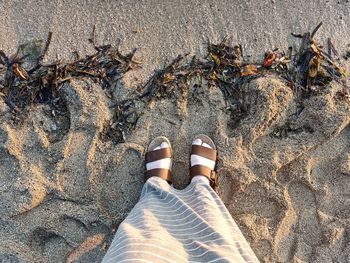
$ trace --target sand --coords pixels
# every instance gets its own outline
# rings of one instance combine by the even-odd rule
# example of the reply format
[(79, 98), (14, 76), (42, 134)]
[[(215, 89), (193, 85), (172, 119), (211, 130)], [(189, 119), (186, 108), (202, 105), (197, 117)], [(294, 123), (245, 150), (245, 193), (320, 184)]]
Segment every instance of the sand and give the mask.
[[(15, 128), (10, 124), (8, 108), (0, 97), (0, 262), (100, 262), (118, 225), (137, 202), (143, 183), (144, 152), (149, 141), (157, 135), (167, 135), (174, 147), (175, 187), (184, 188), (188, 182), (188, 157), (191, 140), (195, 134), (205, 133), (211, 136), (218, 146), (220, 157), (218, 166), (220, 186), (218, 192), (261, 262), (350, 262), (350, 100), (338, 98), (337, 91), (342, 89), (340, 84), (333, 82), (318, 94), (305, 101), (304, 109), (298, 117), (293, 117), (296, 110), (296, 95), (278, 78), (266, 77), (256, 79), (242, 87), (242, 99), (249, 110), (239, 125), (233, 123), (231, 114), (226, 109), (223, 95), (219, 89), (210, 89), (203, 84), (203, 92), (195, 95), (191, 90), (179, 99), (163, 99), (150, 107), (140, 104), (138, 110), (143, 112), (134, 131), (126, 136), (126, 142), (118, 144), (100, 138), (104, 123), (112, 117), (111, 102), (98, 85), (87, 80), (75, 81), (62, 87), (62, 93), (68, 103), (68, 115), (58, 122), (47, 114), (48, 109), (43, 105), (34, 106), (24, 124)], [(17, 45), (31, 39), (46, 38), (48, 31), (55, 32), (47, 61), (59, 58), (68, 59), (74, 49), (85, 55), (93, 50), (86, 40), (91, 35), (92, 24), (96, 24), (99, 43), (120, 41), (122, 50), (128, 51), (135, 47), (139, 48), (137, 56), (143, 60), (143, 68), (127, 75), (115, 94), (119, 100), (127, 98), (135, 86), (146, 81), (154, 70), (181, 53), (203, 54), (206, 39), (216, 42), (226, 35), (232, 36), (232, 43), (242, 43), (246, 56), (251, 55), (251, 59), (261, 59), (264, 51), (272, 47), (285, 47), (296, 44), (289, 32), (301, 33), (312, 29), (321, 19), (325, 24), (317, 35), (320, 40), (330, 36), (340, 51), (344, 52), (350, 42), (348, 34), (350, 6), (349, 1), (283, 1), (235, 3), (231, 1), (139, 1), (112, 2), (103, 1), (30, 1), (24, 3), (17, 1), (0, 1), (0, 30), (2, 37), (0, 48), (9, 53), (15, 52)], [(279, 127), (289, 127), (288, 134), (278, 135)]]

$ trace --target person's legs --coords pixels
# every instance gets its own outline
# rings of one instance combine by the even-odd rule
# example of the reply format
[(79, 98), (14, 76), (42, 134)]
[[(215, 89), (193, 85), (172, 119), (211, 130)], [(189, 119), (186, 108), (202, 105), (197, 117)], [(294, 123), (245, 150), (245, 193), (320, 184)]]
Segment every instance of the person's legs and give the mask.
[(212, 175), (209, 171), (215, 169), (216, 161), (216, 152), (211, 153), (202, 148), (204, 154), (201, 156), (202, 151), (198, 147), (201, 146), (206, 148), (215, 150), (216, 148), (212, 140), (201, 134), (202, 139), (197, 137), (191, 144), (197, 146), (196, 150), (194, 151), (192, 146), (191, 159), (191, 169), (195, 166), (203, 166), (209, 169), (197, 169), (194, 171), (204, 171), (204, 175), (194, 173), (192, 174), (191, 185), (194, 185), (193, 195), (200, 200), (201, 207), (197, 207), (193, 206), (192, 209), (202, 217), (208, 224), (214, 228), (216, 232), (226, 239), (227, 242), (236, 248), (238, 253), (235, 256), (235, 262), (258, 262), (258, 260), (229, 212), (218, 195), (210, 185), (212, 185), (213, 180), (211, 179)]
[(181, 248), (181, 243), (177, 242), (176, 238), (169, 234), (167, 230), (160, 222), (172, 220), (172, 213), (166, 209), (173, 204), (177, 197), (172, 193), (171, 178), (172, 152), (170, 143), (165, 137), (156, 137), (150, 144), (146, 154), (146, 181), (142, 189), (140, 197), (138, 202), (125, 219), (119, 226), (112, 243), (103, 259), (102, 263), (137, 262), (185, 262), (186, 254)]
[[(153, 162), (146, 162), (147, 175), (155, 175), (160, 172), (161, 177), (153, 176), (148, 178), (142, 190), (140, 199), (127, 217), (120, 225), (113, 241), (103, 260), (103, 263), (112, 262), (234, 262), (258, 262), (243, 236), (222, 202), (210, 185), (206, 175), (194, 174), (189, 186), (182, 190), (175, 189), (169, 184), (170, 174), (166, 171), (171, 169), (171, 155), (165, 144), (161, 141), (151, 149), (159, 152), (155, 155), (149, 154), (148, 160)], [(191, 156), (191, 165), (197, 167), (192, 171), (202, 171), (207, 172), (215, 167), (215, 162), (209, 162), (196, 154)], [(207, 157), (214, 159), (214, 155), (208, 151), (203, 150)], [(208, 166), (204, 170), (198, 166)]]

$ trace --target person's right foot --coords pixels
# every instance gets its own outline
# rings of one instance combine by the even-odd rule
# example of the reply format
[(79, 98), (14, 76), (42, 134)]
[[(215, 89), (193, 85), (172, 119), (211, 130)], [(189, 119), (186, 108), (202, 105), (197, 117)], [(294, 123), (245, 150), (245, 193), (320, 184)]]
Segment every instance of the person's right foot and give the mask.
[(205, 176), (209, 180), (210, 184), (213, 188), (217, 185), (216, 179), (216, 175), (214, 171), (217, 157), (217, 153), (216, 148), (214, 143), (208, 136), (204, 135), (197, 135), (192, 144), (191, 157), (191, 162), (190, 175), (191, 179), (196, 176)]

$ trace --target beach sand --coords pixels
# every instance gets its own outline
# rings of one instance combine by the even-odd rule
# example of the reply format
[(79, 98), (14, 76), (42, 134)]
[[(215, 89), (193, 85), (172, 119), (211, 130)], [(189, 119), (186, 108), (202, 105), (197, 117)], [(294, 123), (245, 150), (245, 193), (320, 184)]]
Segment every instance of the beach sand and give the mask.
[[(12, 127), (8, 107), (0, 96), (0, 262), (100, 262), (120, 222), (125, 218), (137, 201), (143, 184), (144, 158), (145, 149), (152, 138), (163, 134), (170, 139), (174, 148), (174, 171), (175, 187), (184, 188), (188, 182), (189, 149), (194, 134), (205, 133), (212, 137), (219, 150), (219, 194), (261, 262), (350, 262), (350, 103), (348, 99), (340, 99), (337, 92), (343, 89), (341, 84), (333, 82), (317, 94), (304, 101), (304, 108), (298, 117), (292, 117), (297, 109), (296, 95), (282, 80), (271, 76), (258, 78), (242, 86), (242, 99), (249, 110), (238, 125), (232, 121), (233, 117), (227, 109), (222, 91), (204, 86), (201, 93), (195, 94), (190, 91), (179, 98), (164, 99), (148, 105), (136, 105), (142, 114), (134, 130), (126, 136), (126, 142), (117, 144), (101, 138), (105, 123), (112, 119), (111, 101), (97, 84), (87, 80), (75, 80), (62, 86), (62, 94), (67, 102), (69, 114), (58, 123), (47, 114), (46, 105), (34, 105), (22, 126)], [(204, 55), (206, 41), (217, 42), (227, 35), (231, 37), (232, 43), (241, 43), (246, 56), (253, 60), (262, 60), (265, 50), (276, 47), (286, 48), (297, 43), (289, 32), (302, 33), (313, 29), (322, 20), (324, 24), (317, 34), (318, 40), (331, 37), (340, 52), (344, 53), (349, 43), (350, 5), (348, 0), (330, 1), (270, 1), (265, 3), (254, 1), (70, 1), (0, 1), (0, 48), (7, 53), (15, 53), (18, 45), (31, 39), (45, 39), (50, 30), (54, 34), (46, 60), (69, 59), (75, 49), (82, 54), (91, 53), (93, 48), (87, 40), (95, 23), (98, 43), (114, 43), (120, 38), (122, 51), (138, 48), (137, 57), (143, 60), (142, 69), (131, 71), (116, 89), (115, 96), (120, 100), (128, 98), (135, 87), (149, 78), (154, 70), (161, 67), (179, 54), (187, 53)], [(276, 127), (289, 127), (286, 136), (276, 136)]]

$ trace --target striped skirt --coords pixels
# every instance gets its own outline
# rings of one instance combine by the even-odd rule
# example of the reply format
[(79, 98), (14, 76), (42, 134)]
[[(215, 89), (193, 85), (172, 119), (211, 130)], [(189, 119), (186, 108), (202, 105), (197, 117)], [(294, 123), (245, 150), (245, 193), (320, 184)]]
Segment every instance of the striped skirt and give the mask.
[(156, 177), (149, 178), (143, 187), (140, 199), (125, 220), (120, 224), (112, 243), (103, 259), (102, 263), (143, 262), (174, 262), (178, 263), (187, 262), (259, 262), (252, 250), (221, 200), (208, 184), (208, 180), (201, 176), (194, 177), (191, 184), (183, 190), (178, 190), (169, 185), (166, 181)]

